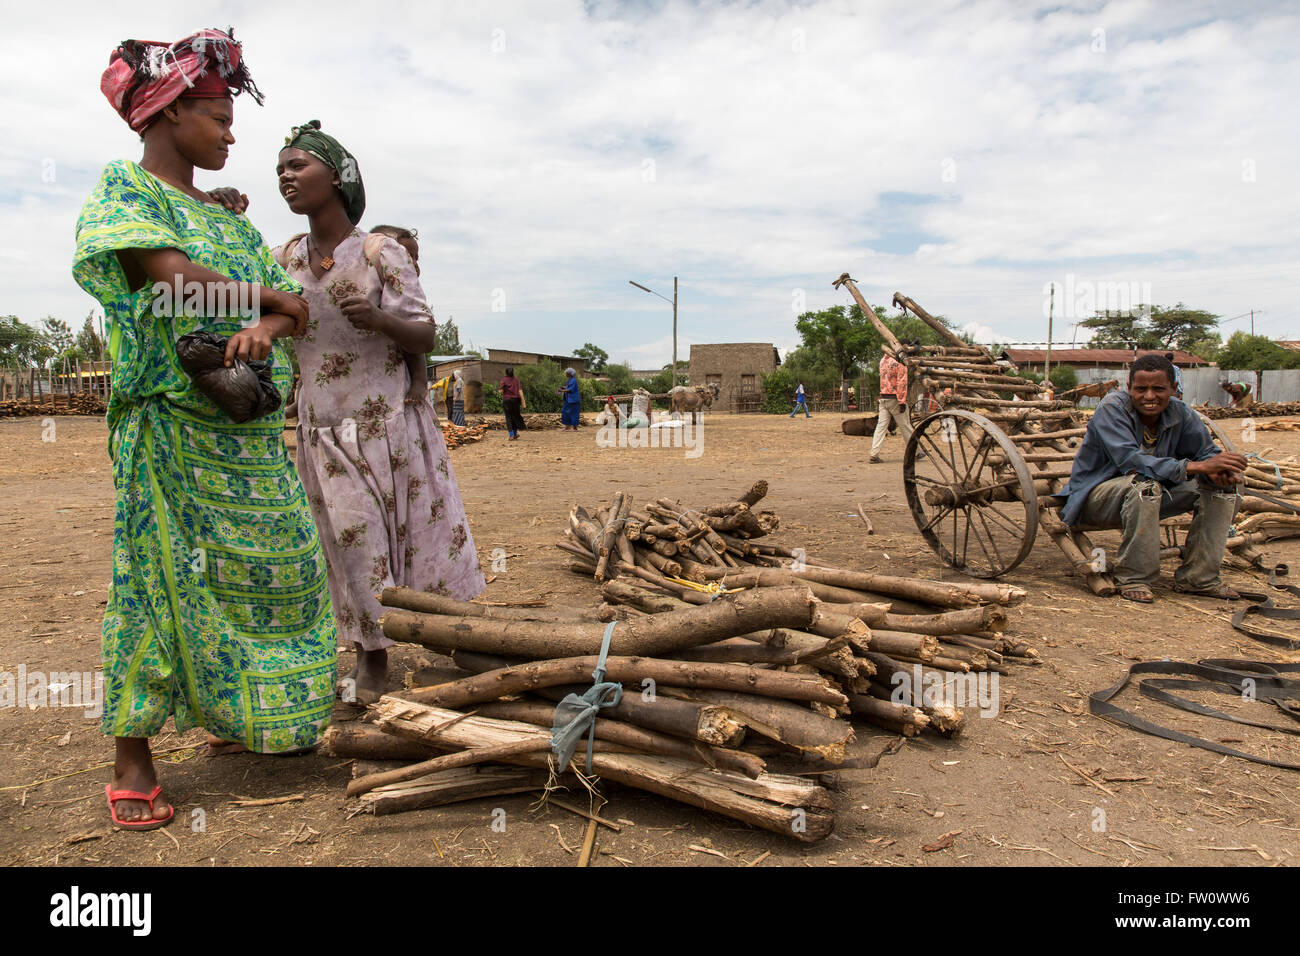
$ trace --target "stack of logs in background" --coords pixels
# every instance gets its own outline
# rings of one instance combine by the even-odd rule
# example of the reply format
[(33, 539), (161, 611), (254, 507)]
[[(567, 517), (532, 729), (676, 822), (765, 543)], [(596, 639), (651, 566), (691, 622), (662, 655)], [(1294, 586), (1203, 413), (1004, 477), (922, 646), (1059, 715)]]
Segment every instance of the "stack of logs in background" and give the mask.
[[(359, 759), (348, 793), (379, 814), (561, 784), (573, 786), (569, 770), (585, 775), (586, 739), (568, 769), (555, 767), (550, 743), (555, 705), (567, 694), (589, 689), (608, 622), (613, 622), (604, 680), (624, 685), (621, 700), (596, 718), (592, 776), (647, 791), (810, 843), (829, 834), (834, 822), (832, 798), (818, 774), (874, 766), (883, 751), (849, 753), (862, 722), (908, 737), (931, 732), (953, 737), (962, 731), (965, 713), (942, 700), (911, 697), (916, 677), (929, 684), (976, 671), (1005, 672), (1010, 662), (1033, 662), (1036, 652), (1004, 634), (1007, 606), (1025, 597), (1018, 587), (980, 582), (948, 583), (809, 565), (792, 549), (765, 542), (780, 518), (756, 507), (767, 486), (761, 481), (737, 501), (694, 511), (660, 498), (638, 509), (627, 493), (590, 512), (575, 506), (561, 548), (570, 554), (567, 569), (591, 579), (604, 603), (588, 608), (482, 604), (398, 588), (382, 593), (384, 634), (449, 654), (465, 676), (379, 699), (363, 722), (332, 726), (328, 738), (334, 754)], [(412, 765), (376, 764), (375, 760), (419, 761)]]
[(75, 392), (70, 394), (64, 393), (51, 394), (38, 401), (27, 399), (11, 399), (0, 401), (0, 417), (20, 417), (44, 415), (104, 415), (108, 407), (102, 397), (89, 392)]

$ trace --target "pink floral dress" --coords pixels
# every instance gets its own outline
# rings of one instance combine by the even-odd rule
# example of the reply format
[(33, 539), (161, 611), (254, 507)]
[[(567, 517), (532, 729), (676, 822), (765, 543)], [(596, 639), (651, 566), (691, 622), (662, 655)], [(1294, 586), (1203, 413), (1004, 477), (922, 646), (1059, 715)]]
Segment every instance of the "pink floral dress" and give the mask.
[(284, 254), (287, 271), (302, 285), (312, 318), (302, 338), (294, 340), (301, 375), (297, 453), (298, 473), (310, 501), (326, 556), (330, 592), (341, 639), (350, 639), (369, 651), (393, 645), (376, 623), (383, 610), (374, 596), (387, 586), (404, 586), (466, 600), (483, 592), (485, 583), (441, 430), (427, 401), (404, 402), (410, 379), (401, 349), (384, 334), (355, 328), (341, 312), (338, 303), (352, 295), (366, 295), (379, 309), (404, 319), (434, 322), (409, 256), (394, 240), (385, 238), (373, 268), (363, 256), (365, 234), (356, 229), (333, 251), (334, 265), (319, 279), (310, 271), (305, 237)]

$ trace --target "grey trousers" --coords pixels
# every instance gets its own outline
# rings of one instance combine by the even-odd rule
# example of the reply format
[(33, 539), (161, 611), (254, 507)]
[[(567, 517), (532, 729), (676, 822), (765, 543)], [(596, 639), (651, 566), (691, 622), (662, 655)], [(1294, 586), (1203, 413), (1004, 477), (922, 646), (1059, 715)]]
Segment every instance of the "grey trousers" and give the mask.
[(1159, 580), (1161, 539), (1159, 523), (1162, 518), (1193, 511), (1195, 516), (1188, 530), (1184, 559), (1175, 574), (1175, 585), (1189, 590), (1209, 589), (1220, 585), (1220, 567), (1230, 529), (1240, 499), (1234, 488), (1221, 489), (1192, 479), (1171, 488), (1164, 488), (1159, 482), (1136, 475), (1126, 475), (1107, 480), (1090, 491), (1079, 520), (1079, 524), (1122, 528), (1122, 540), (1113, 570), (1116, 584), (1153, 584)]
[(893, 396), (882, 395), (879, 400), (878, 407), (878, 423), (873, 438), (871, 450), (871, 456), (876, 458), (888, 434), (889, 422), (891, 418), (896, 422), (902, 437), (905, 442), (910, 438), (913, 430), (907, 409), (901, 405), (897, 398)]

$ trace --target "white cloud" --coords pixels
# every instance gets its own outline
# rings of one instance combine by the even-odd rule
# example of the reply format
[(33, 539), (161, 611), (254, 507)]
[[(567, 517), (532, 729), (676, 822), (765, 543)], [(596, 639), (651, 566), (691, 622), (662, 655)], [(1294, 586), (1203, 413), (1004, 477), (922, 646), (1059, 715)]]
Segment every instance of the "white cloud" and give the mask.
[[(133, 19), (101, 5), (9, 11), (0, 126), (0, 217), (9, 240), (0, 254), (0, 310), (34, 322), (47, 312), (75, 319), (94, 304), (69, 279), (76, 211), (106, 160), (138, 156), (138, 143), (97, 91), (110, 48), (125, 36), (178, 37), (202, 25), (234, 23), (267, 104), (237, 103), (236, 144), (227, 170), (199, 184), (236, 183), (252, 196), (252, 218), (271, 241), (304, 229), (274, 192), (273, 158), (289, 126), (315, 116), (358, 155), (370, 200), (365, 222), (396, 221), (420, 227), (426, 289), (438, 315), (454, 315), (463, 335), (484, 346), (571, 349), (588, 340), (646, 367), (667, 362), (671, 344), (646, 332), (667, 310), (626, 284), (631, 277), (661, 291), (681, 276), (681, 341), (766, 340), (793, 345), (792, 290), (813, 309), (849, 301), (829, 281), (848, 269), (874, 304), (904, 290), (933, 312), (1010, 337), (1043, 339), (1042, 287), (1065, 277), (1150, 282), (1158, 303), (1184, 302), (1230, 315), (1257, 306), (1280, 335), (1300, 324), (1291, 300), (1300, 268), (1300, 216), (1292, 174), (1300, 133), (1291, 121), (1300, 21), (1283, 3), (1233, 18), (1209, 4), (1119, 2), (1033, 9), (1008, 2), (922, 4), (897, 0), (868, 6), (833, 3), (700, 6), (673, 1), (651, 10), (628, 4), (389, 4), (381, 15), (355, 16), (356, 6), (216, 4)], [(889, 251), (882, 194), (945, 195), (950, 201), (908, 206), (906, 224), (922, 247)], [(508, 312), (490, 311), (497, 288), (506, 290)], [(59, 36), (58, 65), (48, 63), (51, 35)], [(1096, 29), (1105, 29), (1105, 52), (1093, 52)], [(55, 182), (42, 181), (46, 159), (55, 161)]]

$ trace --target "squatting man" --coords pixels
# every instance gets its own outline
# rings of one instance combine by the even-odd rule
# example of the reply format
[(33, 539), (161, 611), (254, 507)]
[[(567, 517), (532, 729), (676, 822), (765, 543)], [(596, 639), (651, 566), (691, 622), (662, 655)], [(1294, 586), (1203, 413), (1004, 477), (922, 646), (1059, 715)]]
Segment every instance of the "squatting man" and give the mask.
[(1188, 531), (1182, 562), (1174, 577), (1174, 590), (1231, 600), (1240, 594), (1220, 583), (1220, 568), (1227, 538), (1239, 501), (1237, 485), (1248, 463), (1243, 455), (1221, 451), (1196, 413), (1175, 396), (1176, 378), (1173, 364), (1161, 355), (1143, 355), (1130, 366), (1128, 392), (1113, 391), (1102, 400), (1089, 423), (1064, 494), (1067, 499), (1060, 516), (1071, 527), (1122, 528), (1122, 540), (1113, 570), (1122, 598), (1142, 603), (1153, 602), (1152, 587), (1160, 578), (1161, 519), (1190, 511), (1195, 514)]

